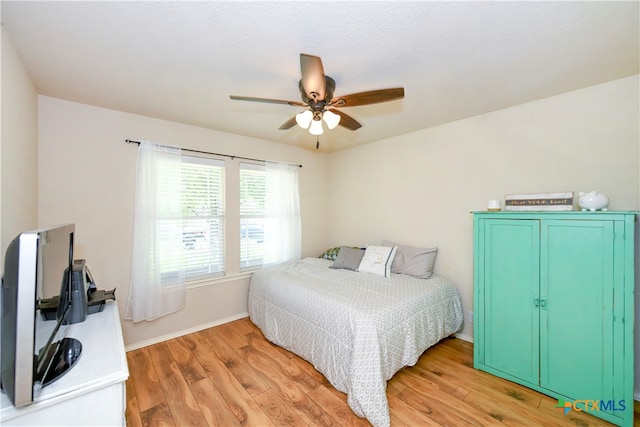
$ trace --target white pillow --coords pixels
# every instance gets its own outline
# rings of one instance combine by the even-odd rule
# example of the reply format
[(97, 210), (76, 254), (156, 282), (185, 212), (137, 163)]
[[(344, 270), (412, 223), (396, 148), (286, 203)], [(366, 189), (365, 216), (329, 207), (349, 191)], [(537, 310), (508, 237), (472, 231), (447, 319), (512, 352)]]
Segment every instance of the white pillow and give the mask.
[(391, 267), (397, 250), (397, 246), (380, 246), (368, 245), (366, 249), (357, 271), (362, 272), (368, 272), (384, 276), (389, 277), (391, 273)]

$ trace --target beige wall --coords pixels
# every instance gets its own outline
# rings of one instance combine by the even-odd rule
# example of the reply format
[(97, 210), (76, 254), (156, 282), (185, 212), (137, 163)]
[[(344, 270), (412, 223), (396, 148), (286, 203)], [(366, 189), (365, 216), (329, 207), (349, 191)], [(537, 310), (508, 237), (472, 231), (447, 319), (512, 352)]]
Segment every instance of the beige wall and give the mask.
[[(514, 193), (597, 190), (610, 196), (610, 209), (640, 210), (639, 181), (640, 177), (638, 108), (639, 78), (635, 76), (573, 92), (331, 154), (329, 175), (332, 218), (330, 238), (332, 244), (361, 246), (386, 240), (422, 247), (439, 246), (435, 273), (452, 278), (460, 287), (466, 318), (473, 305), (472, 211), (486, 209), (488, 199), (504, 199), (505, 194)], [(473, 333), (472, 325), (466, 322), (461, 334), (469, 339)]]
[[(100, 289), (117, 288), (116, 294), (121, 316), (125, 310), (128, 295), (131, 259), (135, 173), (137, 146), (124, 143), (125, 139), (143, 139), (200, 150), (303, 164), (299, 176), (302, 222), (303, 256), (317, 256), (328, 244), (328, 188), (324, 179), (327, 173), (327, 155), (286, 145), (252, 139), (201, 128), (40, 96), (39, 101), (40, 155), (40, 224), (44, 225), (71, 222), (76, 223), (75, 258), (85, 258)], [(235, 279), (188, 289), (186, 309), (152, 322), (123, 322), (125, 344), (131, 348), (247, 315), (248, 277), (244, 275)]]
[[(37, 94), (34, 86), (24, 68), (5, 31), (2, 26), (1, 47), (1, 128), (0, 151), (0, 247), (3, 261), (7, 246), (16, 235), (22, 231), (38, 227), (38, 188), (37, 184), (38, 170), (37, 151), (38, 137)], [(4, 266), (0, 266), (1, 273)]]
[[(76, 223), (78, 230), (77, 258), (87, 258), (101, 288), (116, 287), (122, 313), (127, 298), (131, 247), (135, 147), (123, 143), (124, 138), (147, 139), (168, 143), (175, 141), (186, 147), (304, 163), (301, 173), (301, 196), (303, 207), (303, 255), (314, 256), (327, 247), (340, 244), (359, 245), (391, 239), (407, 244), (441, 247), (435, 272), (453, 278), (460, 287), (466, 311), (472, 308), (472, 224), (470, 211), (484, 209), (487, 200), (515, 192), (598, 190), (610, 195), (612, 209), (640, 209), (640, 143), (638, 115), (638, 76), (597, 86), (325, 156), (316, 153), (189, 126), (44, 97), (40, 97), (41, 166), (40, 225), (69, 221)], [(189, 290), (187, 311), (149, 323), (124, 324), (126, 342), (130, 347), (245, 314), (247, 278)], [(472, 325), (466, 324), (461, 335), (470, 340)], [(61, 194), (61, 187), (71, 190)]]

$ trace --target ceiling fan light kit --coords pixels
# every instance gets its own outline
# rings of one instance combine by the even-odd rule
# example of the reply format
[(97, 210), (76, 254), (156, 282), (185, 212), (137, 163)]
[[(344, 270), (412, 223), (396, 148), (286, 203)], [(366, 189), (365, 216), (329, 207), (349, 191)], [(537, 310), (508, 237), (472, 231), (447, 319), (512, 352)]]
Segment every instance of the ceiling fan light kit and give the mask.
[(313, 135), (319, 135), (323, 134), (323, 129), (321, 120), (314, 120), (310, 123), (312, 124), (309, 126), (309, 132)]
[(313, 119), (313, 114), (310, 110), (306, 110), (296, 115), (296, 122), (300, 127), (304, 129), (308, 129)]
[(331, 130), (338, 126), (340, 122), (341, 117), (338, 115), (329, 110), (328, 110), (324, 112), (322, 117), (325, 122), (326, 123), (328, 128)]
[(289, 129), (297, 124), (304, 129), (308, 129), (312, 135), (321, 135), (323, 131), (322, 121), (324, 120), (330, 130), (340, 125), (350, 130), (355, 130), (363, 126), (352, 117), (343, 112), (336, 109), (346, 107), (361, 106), (401, 99), (405, 96), (403, 87), (360, 92), (344, 96), (334, 97), (335, 81), (330, 77), (325, 75), (320, 57), (306, 54), (300, 54), (300, 65), (302, 77), (298, 85), (301, 94), (302, 102), (230, 95), (230, 99), (237, 100), (283, 104), (307, 107), (308, 109), (291, 118), (281, 125), (279, 129), (284, 130)]

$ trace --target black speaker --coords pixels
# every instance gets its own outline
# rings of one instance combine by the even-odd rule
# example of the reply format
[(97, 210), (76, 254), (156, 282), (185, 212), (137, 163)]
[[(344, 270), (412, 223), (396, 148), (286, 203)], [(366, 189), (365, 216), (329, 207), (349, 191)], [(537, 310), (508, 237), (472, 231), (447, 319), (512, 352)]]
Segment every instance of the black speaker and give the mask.
[(86, 320), (88, 313), (88, 297), (92, 282), (86, 266), (86, 259), (74, 260), (71, 281), (71, 287), (67, 286), (68, 282), (68, 269), (65, 271), (62, 283), (59, 297), (56, 317), (59, 319), (63, 316), (66, 306), (70, 304), (63, 324), (72, 324), (82, 322)]
[(72, 271), (71, 288), (67, 287), (68, 273), (68, 269), (65, 270), (63, 277), (60, 294), (49, 299), (42, 299), (39, 303), (40, 312), (43, 320), (60, 320), (68, 306), (68, 312), (63, 324), (71, 324), (83, 322), (89, 315), (100, 312), (104, 309), (105, 303), (109, 300), (115, 300), (115, 289), (108, 291), (102, 290), (98, 290), (90, 271), (86, 264), (86, 259), (74, 260)]

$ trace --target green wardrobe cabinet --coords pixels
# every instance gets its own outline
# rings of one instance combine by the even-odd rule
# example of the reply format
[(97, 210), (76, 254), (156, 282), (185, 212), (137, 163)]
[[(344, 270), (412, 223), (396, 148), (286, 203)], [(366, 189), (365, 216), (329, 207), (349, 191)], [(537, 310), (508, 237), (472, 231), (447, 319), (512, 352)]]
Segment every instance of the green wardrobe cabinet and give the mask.
[(618, 425), (633, 426), (633, 392), (634, 372), (633, 359), (634, 287), (634, 229), (636, 212), (587, 212), (572, 211), (568, 212), (474, 212), (474, 367), (537, 390), (572, 405), (572, 409), (587, 412)]

